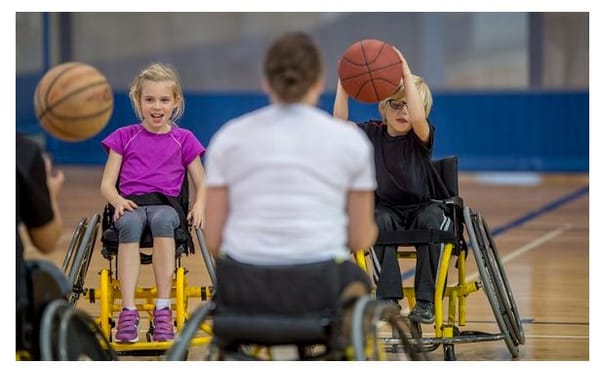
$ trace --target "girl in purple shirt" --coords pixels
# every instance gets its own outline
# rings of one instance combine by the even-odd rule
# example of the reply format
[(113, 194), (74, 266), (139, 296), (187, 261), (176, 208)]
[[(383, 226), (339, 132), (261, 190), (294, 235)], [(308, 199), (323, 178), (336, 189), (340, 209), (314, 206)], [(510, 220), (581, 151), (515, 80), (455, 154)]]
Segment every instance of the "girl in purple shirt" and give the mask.
[(193, 134), (188, 130), (177, 127), (174, 122), (182, 116), (184, 108), (182, 88), (176, 71), (168, 65), (152, 64), (141, 71), (131, 84), (129, 96), (141, 123), (120, 128), (103, 140), (102, 145), (109, 155), (102, 178), (101, 192), (104, 197), (115, 209), (115, 226), (119, 233), (119, 243), (117, 263), (123, 306), (117, 326), (116, 340), (122, 342), (134, 342), (138, 340), (139, 318), (135, 302), (135, 290), (140, 268), (139, 253), (139, 244), (143, 228), (149, 226), (153, 236), (153, 267), (157, 288), (157, 296), (153, 320), (154, 329), (153, 341), (166, 341), (174, 339), (170, 294), (175, 262), (174, 230), (180, 226), (180, 218), (174, 208), (163, 204), (142, 205), (135, 202), (145, 195), (156, 193), (169, 197), (178, 197), (187, 173), (192, 179), (195, 190), (194, 200), (186, 220), (197, 229), (203, 221), (205, 202), (204, 171), (200, 158), (206, 150)]

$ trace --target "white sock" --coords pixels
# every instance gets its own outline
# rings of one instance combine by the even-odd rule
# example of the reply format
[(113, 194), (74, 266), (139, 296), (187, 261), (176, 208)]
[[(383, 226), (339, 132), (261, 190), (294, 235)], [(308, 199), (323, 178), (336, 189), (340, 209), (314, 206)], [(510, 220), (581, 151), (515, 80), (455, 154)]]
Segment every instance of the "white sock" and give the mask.
[(160, 299), (160, 298), (156, 300), (156, 304), (155, 307), (157, 311), (166, 307), (170, 309), (171, 305), (171, 300), (169, 299)]

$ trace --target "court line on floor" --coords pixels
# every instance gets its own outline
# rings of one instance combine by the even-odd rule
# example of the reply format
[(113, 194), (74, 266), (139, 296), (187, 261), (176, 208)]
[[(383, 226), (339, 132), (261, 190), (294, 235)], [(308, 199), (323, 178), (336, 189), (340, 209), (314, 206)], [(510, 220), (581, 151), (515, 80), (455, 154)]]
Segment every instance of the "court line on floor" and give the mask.
[[(503, 264), (507, 263), (521, 255), (537, 247), (542, 245), (548, 241), (553, 239), (557, 237), (572, 227), (572, 224), (564, 224), (552, 231), (520, 247), (511, 253), (501, 258)], [(473, 280), (479, 277), (479, 272), (477, 271), (466, 276), (466, 280), (469, 281)]]
[(583, 335), (579, 336), (569, 335), (532, 335), (526, 334), (526, 338), (528, 339), (532, 338), (545, 339), (572, 339), (589, 340), (589, 335), (585, 336)]
[[(524, 215), (503, 225), (491, 230), (491, 235), (496, 236), (521, 225), (557, 208), (578, 198), (589, 193), (589, 185), (586, 186), (557, 199), (538, 209)], [(415, 267), (402, 273), (402, 278), (407, 279), (413, 277), (415, 274)]]

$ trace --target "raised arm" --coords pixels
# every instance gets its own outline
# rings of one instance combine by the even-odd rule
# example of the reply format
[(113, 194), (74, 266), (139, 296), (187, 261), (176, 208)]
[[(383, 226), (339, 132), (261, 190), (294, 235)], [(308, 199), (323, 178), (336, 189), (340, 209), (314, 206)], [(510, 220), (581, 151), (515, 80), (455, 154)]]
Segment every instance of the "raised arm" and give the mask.
[(333, 115), (338, 118), (344, 120), (348, 120), (349, 112), (348, 105), (348, 101), (349, 97), (347, 93), (344, 89), (339, 79), (338, 80), (334, 104)]
[(400, 51), (396, 47), (396, 50), (401, 60), (403, 68), (403, 73), (402, 77), (405, 93), (407, 106), (413, 129), (415, 133), (422, 142), (429, 142), (430, 129), (425, 112), (423, 98), (419, 93), (413, 80), (413, 76), (408, 63)]

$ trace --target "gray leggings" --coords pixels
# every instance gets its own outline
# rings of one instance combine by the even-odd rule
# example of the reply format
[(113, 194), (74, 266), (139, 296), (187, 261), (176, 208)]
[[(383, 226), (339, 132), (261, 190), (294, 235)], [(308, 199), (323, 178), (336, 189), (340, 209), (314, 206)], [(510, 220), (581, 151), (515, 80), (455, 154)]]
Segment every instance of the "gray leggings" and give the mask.
[(151, 205), (147, 206), (140, 206), (133, 211), (127, 211), (116, 221), (115, 226), (119, 233), (119, 243), (136, 243), (140, 241), (142, 233), (146, 225), (149, 225), (153, 238), (162, 237), (173, 238), (175, 229), (179, 226), (180, 221), (177, 212), (173, 207), (166, 205)]

